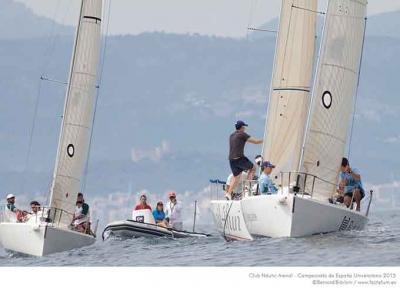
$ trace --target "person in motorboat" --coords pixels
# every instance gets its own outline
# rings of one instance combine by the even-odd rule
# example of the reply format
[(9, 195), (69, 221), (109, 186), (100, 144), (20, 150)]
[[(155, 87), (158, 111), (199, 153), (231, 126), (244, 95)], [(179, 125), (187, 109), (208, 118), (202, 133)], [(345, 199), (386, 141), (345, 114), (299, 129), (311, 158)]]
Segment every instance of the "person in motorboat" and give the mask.
[(228, 190), (225, 195), (228, 200), (232, 199), (232, 193), (234, 189), (238, 184), (240, 180), (240, 176), (243, 171), (247, 170), (248, 174), (247, 179), (252, 180), (255, 173), (255, 169), (253, 164), (244, 154), (244, 147), (247, 142), (254, 144), (262, 144), (264, 140), (252, 138), (249, 134), (245, 133), (245, 127), (249, 126), (243, 121), (238, 120), (235, 125), (236, 131), (230, 135), (229, 142), (229, 160), (232, 173), (234, 177), (232, 182)]
[(168, 223), (168, 222), (165, 215), (163, 203), (162, 201), (159, 201), (157, 204), (156, 208), (153, 211), (153, 216), (157, 225), (165, 227), (167, 227)]
[(344, 157), (341, 164), (341, 170), (339, 176), (339, 194), (343, 195), (343, 203), (349, 208), (352, 204), (352, 199), (354, 203), (355, 201), (357, 205), (356, 211), (360, 211), (361, 205), (361, 200), (365, 197), (365, 192), (361, 180), (360, 174), (357, 169), (353, 169), (350, 167), (348, 159)]
[(140, 196), (140, 203), (137, 204), (134, 209), (135, 210), (149, 209), (150, 211), (152, 210), (151, 206), (147, 204), (147, 199), (146, 194), (145, 196), (144, 194)]
[(76, 207), (75, 212), (73, 216), (72, 223), (71, 222), (72, 229), (78, 231), (82, 233), (87, 233), (89, 232), (88, 225), (89, 219), (87, 215), (83, 214), (83, 201), (79, 200), (77, 201), (76, 202)]
[(180, 203), (177, 201), (175, 192), (172, 191), (168, 193), (169, 201), (167, 202), (165, 212), (167, 221), (169, 222), (169, 226), (175, 229), (179, 230), (183, 230), (182, 212), (182, 208)]
[(273, 164), (268, 161), (263, 161), (261, 165), (262, 174), (260, 175), (259, 182), (259, 190), (261, 194), (276, 194), (278, 190), (274, 184), (270, 177), (270, 175), (272, 171), (275, 167)]

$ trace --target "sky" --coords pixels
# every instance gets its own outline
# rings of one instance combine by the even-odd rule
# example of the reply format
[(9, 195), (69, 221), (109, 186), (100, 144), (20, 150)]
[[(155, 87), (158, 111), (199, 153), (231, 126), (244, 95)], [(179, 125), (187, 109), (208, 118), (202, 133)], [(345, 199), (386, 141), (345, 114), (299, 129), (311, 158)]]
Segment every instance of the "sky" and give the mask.
[[(246, 35), (248, 26), (253, 27), (258, 26), (278, 16), (280, 10), (281, 0), (103, 0), (107, 4), (111, 1), (111, 10), (109, 34), (137, 34), (152, 31), (163, 31), (173, 33), (194, 33), (227, 37), (242, 37)], [(75, 25), (78, 16), (80, 0), (13, 0), (24, 3), (39, 15), (51, 18), (62, 24)], [(369, 0), (368, 10), (370, 15), (396, 10), (400, 10), (400, 0)], [(320, 9), (324, 10), (327, 0), (319, 0)]]

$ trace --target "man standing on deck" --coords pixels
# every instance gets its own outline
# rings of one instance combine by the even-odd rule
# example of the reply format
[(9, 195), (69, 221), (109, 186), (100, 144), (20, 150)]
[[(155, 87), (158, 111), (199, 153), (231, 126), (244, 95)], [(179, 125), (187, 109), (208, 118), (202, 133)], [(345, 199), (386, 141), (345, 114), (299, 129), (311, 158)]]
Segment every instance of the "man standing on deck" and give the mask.
[(262, 144), (263, 140), (259, 139), (255, 139), (248, 134), (244, 132), (247, 124), (240, 120), (235, 123), (236, 131), (230, 135), (229, 145), (229, 160), (231, 169), (234, 177), (232, 183), (231, 182), (228, 191), (224, 194), (228, 200), (232, 199), (232, 192), (237, 185), (240, 180), (241, 173), (246, 170), (248, 171), (247, 180), (252, 180), (255, 172), (255, 169), (253, 164), (248, 158), (244, 156), (244, 149), (246, 142), (254, 144)]

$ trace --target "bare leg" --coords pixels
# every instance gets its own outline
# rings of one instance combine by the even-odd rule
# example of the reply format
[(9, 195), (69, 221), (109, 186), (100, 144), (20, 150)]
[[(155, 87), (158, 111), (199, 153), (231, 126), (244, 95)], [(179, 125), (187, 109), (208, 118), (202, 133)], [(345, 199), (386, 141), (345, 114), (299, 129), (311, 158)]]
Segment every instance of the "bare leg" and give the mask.
[(351, 200), (353, 198), (346, 195), (345, 197), (344, 195), (344, 198), (343, 203), (347, 206), (345, 207), (350, 207), (351, 203)]
[(356, 202), (357, 206), (356, 211), (360, 211), (361, 194), (359, 189), (354, 189), (354, 201)]
[(236, 186), (237, 186), (239, 182), (241, 177), (241, 173), (238, 175), (233, 177), (233, 182), (232, 180), (229, 186), (228, 192), (231, 196), (232, 194), (232, 192)]
[(253, 180), (253, 178), (255, 174), (255, 169), (254, 164), (253, 166), (249, 171), (247, 176), (247, 180)]

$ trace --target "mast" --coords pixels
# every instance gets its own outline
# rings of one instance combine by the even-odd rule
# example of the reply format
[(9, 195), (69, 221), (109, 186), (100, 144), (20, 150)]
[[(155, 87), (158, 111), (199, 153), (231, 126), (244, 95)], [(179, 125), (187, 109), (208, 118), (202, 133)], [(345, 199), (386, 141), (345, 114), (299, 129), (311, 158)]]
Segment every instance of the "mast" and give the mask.
[(280, 172), (297, 171), (299, 165), (304, 133), (308, 110), (309, 97), (311, 88), (315, 43), (316, 18), (317, 0), (283, 0), (282, 4), (278, 36), (276, 45), (273, 74), (272, 78), (264, 137), (263, 158), (274, 163), (277, 167), (272, 176), (278, 177)]
[(66, 225), (71, 224), (71, 214), (74, 212), (77, 195), (80, 189), (86, 161), (87, 162), (90, 138), (92, 131), (92, 122), (95, 106), (97, 71), (98, 67), (101, 41), (101, 28), (102, 0), (82, 0), (79, 21), (77, 27), (74, 47), (72, 57), (68, 85), (65, 100), (63, 117), (57, 152), (57, 156), (53, 175), (53, 179), (50, 194), (50, 201), (49, 206), (63, 210), (62, 214), (58, 211), (50, 216), (54, 219), (60, 219), (60, 222)]
[(311, 110), (304, 148), (303, 164), (301, 163), (302, 170), (323, 179), (316, 181), (313, 197), (323, 200), (329, 198), (336, 190), (341, 160), (344, 153), (357, 84), (359, 78), (361, 58), (365, 33), (365, 23), (367, 0), (330, 0), (326, 16), (323, 36), (312, 99)]

